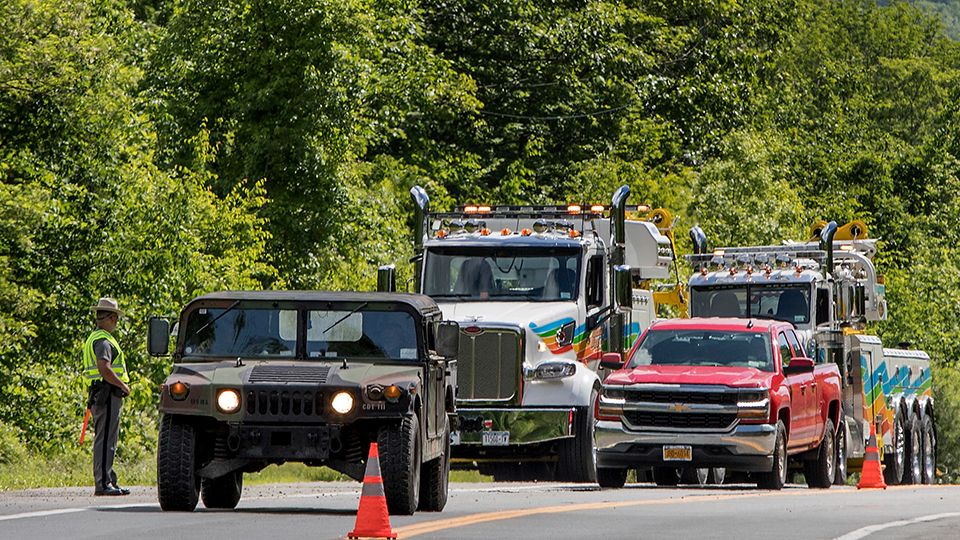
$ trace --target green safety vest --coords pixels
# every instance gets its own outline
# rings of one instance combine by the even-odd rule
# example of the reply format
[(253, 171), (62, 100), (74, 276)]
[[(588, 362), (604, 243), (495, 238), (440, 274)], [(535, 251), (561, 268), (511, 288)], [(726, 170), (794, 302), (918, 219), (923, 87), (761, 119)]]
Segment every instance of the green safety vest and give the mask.
[(129, 380), (125, 364), (125, 357), (116, 340), (108, 331), (98, 329), (91, 333), (84, 344), (83, 349), (84, 374), (88, 380), (101, 380), (102, 377), (99, 372), (93, 346), (95, 341), (102, 339), (106, 339), (113, 347), (118, 352), (112, 360), (111, 368), (121, 381), (127, 383)]

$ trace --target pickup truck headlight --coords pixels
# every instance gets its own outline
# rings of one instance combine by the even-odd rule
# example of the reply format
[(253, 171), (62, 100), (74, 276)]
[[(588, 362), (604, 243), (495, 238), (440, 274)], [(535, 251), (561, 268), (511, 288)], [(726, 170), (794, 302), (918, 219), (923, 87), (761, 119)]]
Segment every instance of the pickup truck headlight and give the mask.
[(769, 392), (765, 389), (758, 390), (742, 391), (738, 397), (738, 418), (747, 421), (766, 421), (770, 415), (770, 403)]
[(615, 387), (605, 386), (602, 390), (597, 405), (597, 409), (596, 416), (598, 420), (619, 421), (622, 414), (625, 401), (625, 392), (623, 387)]
[(575, 374), (576, 370), (576, 364), (568, 362), (544, 362), (533, 368), (524, 370), (525, 378), (529, 380), (551, 380), (569, 377)]

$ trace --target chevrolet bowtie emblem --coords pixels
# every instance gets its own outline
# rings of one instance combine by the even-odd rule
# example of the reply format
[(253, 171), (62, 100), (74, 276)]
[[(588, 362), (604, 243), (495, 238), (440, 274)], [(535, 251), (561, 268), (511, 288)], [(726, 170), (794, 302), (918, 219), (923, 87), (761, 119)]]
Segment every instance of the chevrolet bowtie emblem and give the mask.
[(671, 406), (670, 407), (670, 411), (678, 413), (683, 412), (690, 410), (690, 407), (682, 403), (676, 403)]

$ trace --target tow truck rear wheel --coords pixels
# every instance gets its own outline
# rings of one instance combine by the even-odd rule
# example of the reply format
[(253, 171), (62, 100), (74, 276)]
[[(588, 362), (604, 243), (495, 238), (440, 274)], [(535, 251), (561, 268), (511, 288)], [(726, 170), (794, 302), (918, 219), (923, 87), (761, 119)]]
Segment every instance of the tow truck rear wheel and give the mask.
[(906, 458), (906, 430), (905, 421), (902, 414), (898, 414), (894, 420), (892, 432), (892, 439), (891, 444), (894, 450), (884, 456), (884, 471), (883, 471), (885, 482), (889, 485), (899, 485), (903, 481)]
[(657, 486), (678, 486), (680, 479), (680, 472), (677, 468), (671, 467), (653, 467), (653, 479)]
[(450, 421), (447, 417), (444, 434), (445, 442), (443, 454), (423, 465), (423, 477), (421, 481), (421, 488), (419, 510), (426, 511), (442, 511), (447, 501), (451, 451), (450, 444)]
[(592, 483), (597, 481), (597, 460), (595, 440), (595, 409), (597, 405), (598, 393), (595, 388), (591, 395), (590, 401), (591, 405), (587, 407), (577, 407), (574, 412), (574, 437), (563, 440), (560, 445), (560, 453), (558, 467), (558, 476), (562, 481)]
[(597, 481), (601, 488), (622, 488), (625, 484), (628, 472), (626, 468), (597, 468)]
[(204, 478), (201, 483), (201, 498), (203, 503), (206, 508), (215, 509), (232, 509), (236, 507), (242, 495), (243, 475), (242, 471), (235, 471), (218, 478)]
[(195, 426), (174, 415), (164, 414), (161, 423), (158, 445), (157, 464), (157, 475), (158, 497), (161, 509), (165, 511), (179, 511), (192, 512), (197, 506), (200, 488), (200, 478), (195, 471), (196, 442)]
[(904, 471), (903, 484), (922, 484), (922, 453), (921, 424), (919, 418), (912, 414), (907, 425), (906, 435), (906, 454), (905, 458), (906, 466)]
[(922, 422), (921, 435), (922, 439), (923, 455), (922, 472), (924, 484), (933, 484), (935, 481), (936, 467), (935, 463), (936, 459), (936, 442), (933, 421), (929, 414), (925, 414)]
[(773, 453), (773, 464), (771, 472), (760, 473), (757, 475), (758, 481), (758, 487), (765, 489), (778, 490), (782, 489), (786, 481), (787, 470), (786, 439), (786, 432), (785, 427), (782, 421), (778, 421), (776, 429), (776, 435)]
[(836, 454), (834, 442), (835, 440), (835, 433), (833, 421), (827, 418), (824, 428), (824, 435), (818, 450), (816, 459), (804, 461), (804, 476), (809, 487), (814, 488), (828, 488), (832, 485), (835, 478), (835, 466)]
[(837, 435), (835, 443), (836, 451), (835, 476), (833, 481), (834, 485), (845, 485), (847, 480), (848, 471), (847, 464), (847, 447), (846, 424), (845, 420), (841, 419), (840, 424), (837, 431)]
[(391, 515), (412, 515), (418, 507), (420, 487), (421, 455), (419, 423), (416, 414), (404, 417), (400, 423), (385, 426), (380, 429), (377, 440), (380, 451), (379, 460), (388, 510)]

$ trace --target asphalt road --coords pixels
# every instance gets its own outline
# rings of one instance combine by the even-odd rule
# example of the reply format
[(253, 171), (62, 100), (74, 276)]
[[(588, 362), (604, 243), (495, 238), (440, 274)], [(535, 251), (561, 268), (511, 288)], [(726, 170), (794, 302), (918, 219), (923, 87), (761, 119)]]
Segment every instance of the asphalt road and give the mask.
[[(950, 538), (960, 538), (960, 486), (917, 486), (861, 491), (849, 487), (815, 490), (789, 484), (782, 492), (761, 491), (745, 485), (704, 488), (658, 488), (651, 484), (634, 484), (615, 491), (580, 485), (508, 483), (504, 484), (452, 484), (449, 502), (443, 513), (419, 513), (414, 516), (390, 518), (399, 538), (440, 539), (549, 539), (583, 538), (600, 539), (640, 538), (661, 539), (707, 538), (767, 539)], [(134, 488), (130, 496), (119, 498), (93, 498), (90, 489), (63, 488), (0, 493), (0, 539), (63, 538), (73, 540), (89, 538), (222, 539), (259, 538), (342, 539), (353, 529), (360, 490), (360, 484), (312, 483), (246, 487), (238, 508), (233, 511), (208, 511), (200, 505), (194, 513), (164, 513), (159, 509), (154, 488)]]

